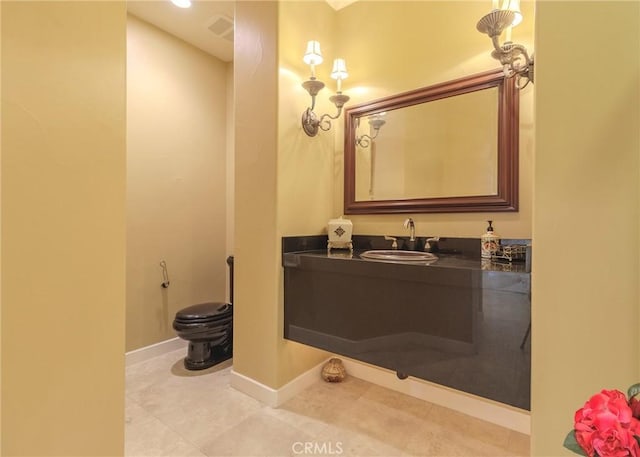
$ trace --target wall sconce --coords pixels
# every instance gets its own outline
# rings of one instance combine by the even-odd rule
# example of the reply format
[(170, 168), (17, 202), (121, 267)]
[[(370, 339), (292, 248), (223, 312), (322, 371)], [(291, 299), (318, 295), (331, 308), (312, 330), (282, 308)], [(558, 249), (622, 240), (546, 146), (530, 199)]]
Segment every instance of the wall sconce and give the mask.
[[(504, 0), (503, 4), (501, 9), (497, 9), (499, 1), (495, 0), (493, 2), (494, 9), (489, 13), (480, 19), (477, 25), (477, 31), (487, 34), (491, 38), (494, 48), (491, 55), (503, 65), (504, 72), (506, 77), (517, 77), (517, 81), (516, 86), (520, 89), (524, 88), (529, 82), (533, 82), (534, 76), (533, 63), (533, 57), (528, 55), (526, 48), (522, 45), (511, 42), (511, 28), (519, 24), (522, 20), (522, 15), (519, 6), (519, 0)], [(504, 30), (506, 40), (504, 44), (500, 45), (499, 38)], [(524, 83), (520, 82), (524, 79)]]
[(330, 97), (330, 101), (337, 107), (337, 114), (333, 116), (326, 114), (319, 117), (314, 111), (317, 93), (326, 86), (323, 82), (316, 79), (315, 70), (315, 66), (323, 63), (323, 59), (320, 49), (320, 44), (316, 41), (309, 41), (303, 59), (306, 64), (310, 65), (311, 69), (311, 75), (309, 80), (305, 81), (302, 85), (311, 97), (311, 106), (304, 111), (302, 115), (302, 125), (303, 129), (307, 135), (313, 137), (318, 133), (318, 128), (327, 131), (331, 128), (331, 120), (335, 120), (340, 116), (343, 107), (350, 97), (341, 93), (341, 82), (348, 77), (346, 66), (344, 59), (335, 59), (330, 77), (337, 81), (337, 90), (336, 94)]
[[(370, 126), (374, 132), (373, 136), (368, 135), (364, 134), (356, 138), (357, 145), (361, 147), (366, 148), (370, 145), (372, 140), (378, 136), (380, 129), (386, 122), (382, 117), (387, 113), (385, 112), (381, 113), (370, 116), (368, 122)], [(359, 125), (360, 118), (358, 118), (358, 123)]]

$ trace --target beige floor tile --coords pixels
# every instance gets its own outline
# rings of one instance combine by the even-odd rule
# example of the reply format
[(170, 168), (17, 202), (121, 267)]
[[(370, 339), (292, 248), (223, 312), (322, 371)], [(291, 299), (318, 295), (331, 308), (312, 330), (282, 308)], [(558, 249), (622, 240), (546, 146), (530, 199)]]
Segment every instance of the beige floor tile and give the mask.
[(471, 439), (467, 439), (463, 436), (452, 435), (448, 432), (435, 435), (424, 435), (426, 436), (415, 435), (409, 442), (405, 451), (413, 456), (438, 457), (507, 457), (511, 454), (505, 449)]
[(168, 378), (171, 374), (170, 368), (181, 355), (184, 356), (184, 350), (173, 351), (163, 355), (155, 357), (149, 360), (126, 367), (125, 371), (126, 377), (126, 391), (127, 395), (134, 394), (151, 386), (163, 380)]
[(320, 434), (329, 426), (330, 420), (326, 420), (316, 417), (319, 415), (313, 413), (307, 414), (303, 401), (299, 403), (294, 402), (296, 407), (287, 406), (286, 404), (277, 408), (272, 408), (268, 407), (264, 408), (263, 413), (276, 418), (284, 422), (297, 429), (314, 436)]
[(469, 439), (506, 449), (509, 439), (510, 430), (499, 426), (452, 410), (438, 405), (433, 405), (428, 418), (431, 421), (438, 424), (451, 433), (462, 435)]
[(127, 375), (127, 383), (136, 386), (127, 390), (127, 395), (146, 408), (155, 406), (160, 407), (175, 403), (176, 396), (184, 402), (201, 402), (203, 398), (208, 398), (229, 385), (231, 364), (226, 362), (206, 370), (190, 371), (183, 368), (179, 357), (176, 353), (171, 360), (163, 356), (162, 363), (162, 369), (157, 371), (143, 370), (132, 375)]
[(155, 417), (195, 445), (200, 446), (228, 430), (249, 416), (265, 407), (262, 403), (230, 387), (228, 374), (230, 367), (214, 370), (210, 369), (199, 371), (200, 375), (180, 376), (173, 373), (167, 378), (160, 379), (157, 383), (130, 395), (139, 405)]
[(241, 393), (227, 386), (216, 398), (206, 401), (202, 401), (198, 404), (191, 403), (182, 405), (175, 405), (171, 408), (163, 408), (162, 412), (154, 413), (160, 420), (194, 444), (198, 446), (203, 446), (212, 439), (223, 434), (247, 418), (267, 407), (256, 400)]
[(144, 456), (153, 457), (171, 456), (192, 457), (200, 457), (205, 456), (194, 446), (150, 414), (144, 414), (139, 411), (137, 406), (129, 407), (129, 411), (125, 425), (125, 457), (140, 457)]
[(313, 437), (274, 417), (263, 414), (254, 414), (230, 429), (224, 434), (204, 445), (200, 450), (208, 456), (283, 456), (298, 455), (295, 451), (299, 446), (312, 441)]
[(375, 385), (371, 385), (369, 389), (364, 393), (363, 398), (367, 399), (375, 403), (381, 404), (393, 409), (401, 411), (418, 419), (426, 419), (429, 415), (433, 404), (402, 393), (398, 392)]
[(313, 385), (302, 392), (292, 399), (284, 403), (279, 409), (285, 410), (311, 419), (329, 424), (333, 422), (336, 416), (345, 410), (345, 408), (363, 395), (372, 385), (357, 378), (349, 377), (341, 383), (329, 383), (322, 381), (317, 382)]
[(530, 455), (530, 436), (525, 434), (519, 433), (512, 430), (509, 435), (509, 440), (507, 449), (515, 456), (520, 456), (525, 457)]
[[(365, 457), (400, 457), (409, 455), (405, 451), (368, 435), (368, 434), (351, 431), (330, 424), (315, 440), (321, 445), (324, 443), (330, 443), (333, 449), (340, 449), (340, 456)], [(331, 455), (328, 452), (323, 455)]]
[(151, 420), (155, 417), (143, 408), (135, 401), (128, 397), (125, 397), (125, 426), (134, 425), (140, 424)]
[(327, 383), (320, 380), (278, 408), (270, 408), (229, 386), (231, 361), (200, 371), (187, 371), (183, 366), (184, 350), (179, 350), (127, 368), (126, 441), (126, 456), (263, 456), (312, 455), (372, 457), (377, 456), (398, 457), (405, 456), (470, 457), (529, 456), (529, 437), (421, 400), (377, 386), (350, 376), (343, 383)]
[(415, 418), (409, 414), (371, 399), (363, 397), (357, 400), (336, 417), (333, 424), (348, 431), (357, 433), (383, 442), (396, 449), (404, 449), (409, 439), (416, 433)]

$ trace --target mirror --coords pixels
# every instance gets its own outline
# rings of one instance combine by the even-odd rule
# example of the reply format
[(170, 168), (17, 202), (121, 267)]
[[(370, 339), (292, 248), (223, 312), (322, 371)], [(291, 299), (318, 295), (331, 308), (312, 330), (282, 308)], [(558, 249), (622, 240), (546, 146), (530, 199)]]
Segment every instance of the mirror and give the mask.
[(518, 125), (519, 100), (514, 78), (505, 79), (502, 69), (478, 74), (365, 103), (347, 108), (345, 112), (345, 214), (429, 212), (518, 211)]

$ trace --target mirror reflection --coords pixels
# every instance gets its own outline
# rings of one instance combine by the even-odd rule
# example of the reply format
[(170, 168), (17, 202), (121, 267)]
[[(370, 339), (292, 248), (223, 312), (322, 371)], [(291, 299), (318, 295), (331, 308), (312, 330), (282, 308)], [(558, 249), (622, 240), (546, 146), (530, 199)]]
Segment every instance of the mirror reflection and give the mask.
[(518, 93), (500, 72), (488, 72), (425, 88), (350, 108), (347, 113), (347, 136), (345, 144), (345, 213), (350, 214), (374, 212), (414, 212), (517, 211), (517, 185)]
[(497, 173), (498, 89), (495, 87), (483, 90), (372, 115), (357, 117), (356, 122), (356, 201), (373, 200), (389, 200), (460, 196), (489, 195), (497, 193)]

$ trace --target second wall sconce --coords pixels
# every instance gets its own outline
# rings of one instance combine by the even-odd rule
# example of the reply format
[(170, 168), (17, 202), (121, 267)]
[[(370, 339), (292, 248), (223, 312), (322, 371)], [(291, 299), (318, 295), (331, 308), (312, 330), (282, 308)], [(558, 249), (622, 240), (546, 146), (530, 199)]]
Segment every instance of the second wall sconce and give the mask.
[[(488, 35), (491, 39), (494, 47), (491, 56), (499, 61), (503, 66), (506, 77), (517, 77), (517, 87), (522, 90), (529, 82), (533, 82), (534, 73), (533, 68), (533, 58), (528, 53), (525, 46), (511, 42), (511, 28), (519, 24), (522, 20), (519, 4), (519, 0), (504, 0), (501, 8), (498, 9), (498, 0), (493, 0), (493, 10), (481, 18), (477, 24), (477, 30)], [(506, 41), (501, 46), (499, 40), (504, 30)]]
[(324, 114), (319, 117), (314, 111), (317, 93), (326, 86), (323, 82), (316, 79), (315, 70), (315, 66), (323, 63), (323, 59), (320, 49), (320, 44), (316, 41), (309, 41), (303, 59), (306, 64), (310, 65), (311, 69), (311, 75), (309, 80), (305, 81), (302, 85), (311, 97), (311, 106), (304, 111), (302, 115), (302, 125), (303, 129), (307, 135), (312, 137), (317, 135), (319, 128), (327, 132), (331, 127), (331, 120), (335, 120), (340, 116), (343, 107), (350, 97), (341, 93), (341, 81), (349, 76), (348, 75), (344, 59), (339, 58), (334, 60), (333, 69), (330, 76), (337, 81), (337, 90), (336, 94), (330, 97), (330, 101), (337, 107), (337, 114), (334, 116)]

